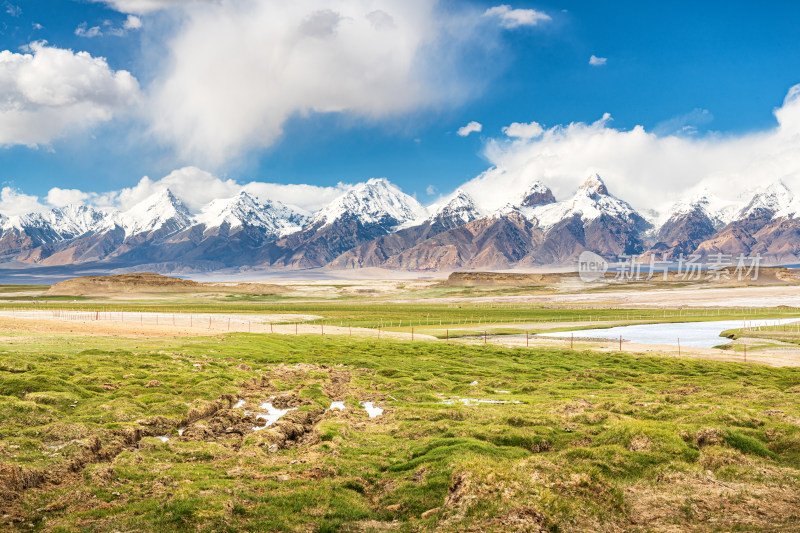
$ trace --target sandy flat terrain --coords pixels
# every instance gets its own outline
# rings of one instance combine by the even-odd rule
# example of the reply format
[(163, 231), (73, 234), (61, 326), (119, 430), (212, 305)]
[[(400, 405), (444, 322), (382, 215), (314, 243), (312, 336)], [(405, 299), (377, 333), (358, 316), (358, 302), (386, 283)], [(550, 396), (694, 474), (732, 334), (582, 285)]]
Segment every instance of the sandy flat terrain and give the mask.
[(519, 303), (566, 305), (587, 305), (609, 307), (760, 307), (770, 307), (783, 306), (800, 307), (800, 286), (756, 286), (750, 287), (703, 288), (696, 287), (667, 289), (653, 289), (644, 291), (628, 290), (596, 292), (570, 292), (542, 295), (522, 295), (487, 297), (452, 297), (427, 299), (426, 302), (435, 303), (479, 302), (486, 303)]
[[(0, 315), (0, 331), (10, 332), (65, 333), (92, 335), (134, 337), (181, 337), (218, 335), (230, 332), (293, 335), (350, 336), (407, 340), (413, 339), (411, 333), (379, 331), (374, 329), (342, 326), (297, 323), (291, 320), (311, 320), (318, 317), (307, 315), (253, 315), (254, 319), (248, 320), (248, 315), (230, 314), (199, 314), (195, 315), (175, 314), (175, 322), (171, 322), (172, 314), (140, 313), (127, 313), (125, 318), (116, 317), (111, 319), (90, 318), (90, 313), (63, 313), (57, 316), (48, 311), (27, 311), (25, 315), (11, 316), (10, 312), (2, 311)], [(417, 340), (436, 340), (433, 336), (414, 333), (413, 338)], [(270, 318), (283, 320), (270, 323)]]

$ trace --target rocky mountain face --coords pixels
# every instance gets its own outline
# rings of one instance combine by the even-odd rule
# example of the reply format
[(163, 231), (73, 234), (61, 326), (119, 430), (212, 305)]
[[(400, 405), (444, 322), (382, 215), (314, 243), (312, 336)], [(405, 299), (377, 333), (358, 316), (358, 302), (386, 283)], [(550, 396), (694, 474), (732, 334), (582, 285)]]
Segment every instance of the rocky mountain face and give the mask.
[(569, 197), (559, 202), (545, 185), (535, 182), (515, 201), (498, 210), (486, 210), (479, 199), (460, 189), (427, 208), (384, 179), (373, 179), (353, 187), (318, 212), (308, 213), (276, 201), (260, 201), (244, 191), (231, 198), (215, 200), (193, 214), (171, 191), (165, 189), (123, 211), (75, 205), (27, 215), (0, 218), (0, 262), (39, 265), (103, 265), (117, 270), (145, 269), (166, 272), (209, 270), (233, 267), (287, 269), (323, 267), (343, 269), (370, 267), (417, 270), (480, 269), (573, 263), (585, 249), (610, 258), (634, 253), (675, 259), (682, 255), (762, 255), (766, 264), (800, 263), (800, 201), (782, 182), (754, 192), (747, 201), (725, 202), (707, 191), (676, 204), (659, 218), (647, 220), (628, 203), (611, 193), (599, 175), (592, 175)]

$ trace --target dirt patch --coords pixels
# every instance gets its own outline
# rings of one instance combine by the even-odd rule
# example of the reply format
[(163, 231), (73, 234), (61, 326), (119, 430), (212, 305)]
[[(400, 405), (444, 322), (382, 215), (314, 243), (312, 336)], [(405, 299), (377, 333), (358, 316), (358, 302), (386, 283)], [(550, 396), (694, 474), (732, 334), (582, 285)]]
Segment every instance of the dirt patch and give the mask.
[(643, 435), (635, 435), (629, 442), (627, 446), (627, 450), (634, 452), (645, 452), (649, 451), (652, 447), (652, 442), (647, 436)]
[(722, 440), (722, 433), (719, 429), (713, 428), (703, 428), (698, 431), (695, 438), (698, 447), (708, 446), (720, 444)]
[[(775, 485), (753, 483), (723, 482), (710, 475), (705, 476), (676, 473), (664, 477), (659, 483), (652, 485), (641, 483), (630, 486), (624, 491), (631, 524), (625, 531), (640, 531), (682, 532), (690, 530), (697, 531), (751, 531), (767, 529), (771, 531), (793, 531), (800, 519), (800, 489), (794, 483)], [(701, 527), (689, 527), (688, 523), (704, 525)]]
[(349, 384), (351, 380), (351, 375), (349, 371), (337, 369), (331, 369), (329, 373), (330, 379), (323, 387), (323, 393), (328, 397), (335, 401), (344, 401), (347, 397), (350, 390)]
[(489, 530), (509, 532), (528, 533), (545, 533), (549, 531), (547, 528), (547, 519), (544, 513), (530, 506), (521, 506), (513, 509), (502, 516), (494, 518), (477, 527), (465, 530), (471, 532), (477, 532)]

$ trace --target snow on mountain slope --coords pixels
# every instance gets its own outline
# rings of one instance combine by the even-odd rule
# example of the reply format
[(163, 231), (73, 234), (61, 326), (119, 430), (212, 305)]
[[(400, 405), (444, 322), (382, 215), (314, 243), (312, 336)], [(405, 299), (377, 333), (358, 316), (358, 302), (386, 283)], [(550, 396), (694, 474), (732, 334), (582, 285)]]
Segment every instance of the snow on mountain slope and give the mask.
[(124, 229), (126, 238), (144, 233), (148, 233), (163, 229), (173, 232), (183, 229), (191, 225), (192, 217), (182, 201), (175, 197), (169, 189), (165, 189), (147, 198), (119, 215), (118, 220), (119, 225)]
[(269, 201), (264, 204), (260, 203), (246, 192), (243, 191), (233, 198), (215, 200), (204, 207), (194, 220), (195, 224), (202, 224), (209, 228), (216, 228), (227, 224), (231, 229), (246, 226), (261, 228), (269, 235), (279, 237), (299, 231), (307, 219), (307, 216), (277, 201)]
[(583, 184), (571, 198), (560, 202), (551, 203), (530, 208), (518, 208), (530, 220), (535, 219), (542, 230), (546, 231), (564, 220), (577, 215), (586, 223), (605, 215), (614, 218), (630, 222), (644, 219), (628, 203), (610, 194), (599, 175), (594, 174)]
[(737, 218), (744, 218), (762, 211), (767, 211), (772, 212), (773, 218), (788, 217), (793, 218), (796, 214), (800, 214), (800, 199), (796, 198), (792, 192), (780, 179), (767, 187), (757, 191), (750, 202), (738, 213)]
[(743, 206), (741, 201), (732, 201), (724, 200), (705, 189), (686, 199), (676, 202), (668, 211), (664, 213), (657, 219), (656, 224), (660, 227), (667, 222), (689, 214), (699, 210), (710, 220), (714, 227), (718, 229), (737, 219), (737, 217)]
[(438, 221), (448, 228), (455, 227), (462, 225), (486, 216), (486, 215), (478, 206), (473, 198), (462, 189), (458, 188), (449, 198), (439, 204), (435, 204), (429, 207), (429, 211), (433, 212), (429, 219), (432, 221)]
[(87, 233), (105, 231), (114, 227), (114, 217), (112, 213), (81, 205), (70, 205), (60, 208), (56, 208), (44, 213), (34, 213), (7, 218), (3, 217), (2, 222), (3, 232), (14, 230), (30, 234), (35, 233), (47, 242), (55, 242), (74, 238)]
[(358, 185), (332, 202), (312, 216), (309, 222), (309, 226), (327, 226), (347, 215), (357, 218), (364, 225), (380, 224), (395, 227), (427, 218), (427, 210), (413, 198), (405, 194), (385, 178), (373, 178), (366, 182)]

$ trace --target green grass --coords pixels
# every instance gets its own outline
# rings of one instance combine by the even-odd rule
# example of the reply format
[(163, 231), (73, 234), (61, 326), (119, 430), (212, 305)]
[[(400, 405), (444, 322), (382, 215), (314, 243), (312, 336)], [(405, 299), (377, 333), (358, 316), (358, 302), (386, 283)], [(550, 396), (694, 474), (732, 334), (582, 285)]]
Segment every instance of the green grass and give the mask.
[(412, 326), (420, 333), (444, 335), (447, 328), (466, 330), (469, 335), (481, 333), (488, 328), (510, 328), (511, 332), (525, 333), (521, 326), (526, 323), (573, 322), (582, 327), (600, 327), (602, 322), (617, 324), (728, 320), (800, 317), (800, 308), (668, 309), (659, 308), (647, 309), (605, 308), (599, 309), (576, 306), (548, 306), (514, 303), (473, 303), (387, 302), (380, 299), (369, 301), (357, 300), (300, 302), (267, 300), (259, 301), (248, 301), (247, 297), (233, 298), (209, 296), (181, 299), (147, 300), (120, 302), (67, 298), (63, 301), (11, 302), (0, 302), (0, 309), (78, 310), (107, 312), (218, 313), (250, 313), (305, 314), (323, 317), (309, 323), (386, 329), (392, 331), (410, 332)]
[[(108, 339), (74, 336), (21, 336), (0, 350), (0, 462), (38, 469), (53, 468), (76, 455), (90, 434), (109, 442), (111, 433), (159, 416), (175, 424), (193, 407), (226, 394), (241, 395), (243, 382), (264, 374), (276, 392), (288, 392), (309, 403), (305, 409), (328, 406), (331, 372), (349, 372), (346, 412), (326, 414), (307, 443), (274, 453), (267, 451), (261, 434), (196, 441), (143, 439), (138, 447), (125, 449), (108, 463), (87, 465), (76, 484), (26, 492), (14, 505), (27, 519), (11, 529), (62, 531), (218, 531), (349, 530), (365, 522), (397, 522), (401, 532), (428, 528), (506, 530), (491, 521), (524, 505), (541, 510), (551, 531), (582, 531), (599, 524), (622, 529), (631, 517), (625, 488), (679, 474), (704, 476), (709, 467), (720, 476), (763, 484), (798, 478), (800, 443), (798, 435), (800, 373), (798, 369), (616, 354), (334, 338), (236, 334), (198, 339)], [(714, 454), (744, 454), (750, 466), (708, 465)], [(521, 403), (468, 405), (441, 403), (453, 398), (483, 398)], [(369, 419), (358, 403), (372, 399), (387, 410), (381, 418)], [(722, 438), (703, 448), (697, 436), (710, 428)], [(451, 496), (456, 479), (464, 479), (463, 500)], [(700, 525), (703, 517), (686, 514), (687, 529)], [(419, 520), (421, 513), (443, 506), (434, 518)], [(781, 417), (763, 413), (780, 409)], [(147, 387), (155, 379), (164, 386)]]

